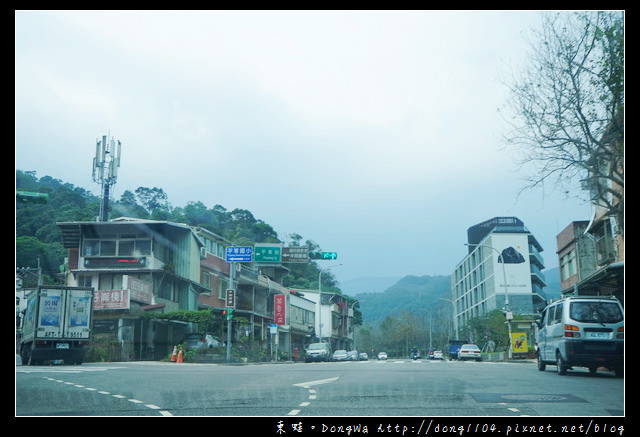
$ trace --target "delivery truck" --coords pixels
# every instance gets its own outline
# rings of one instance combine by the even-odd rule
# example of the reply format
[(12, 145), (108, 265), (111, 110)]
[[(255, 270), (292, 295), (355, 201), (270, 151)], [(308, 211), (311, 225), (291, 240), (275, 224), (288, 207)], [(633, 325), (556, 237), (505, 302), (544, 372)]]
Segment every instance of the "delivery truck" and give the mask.
[(52, 286), (39, 286), (25, 296), (27, 303), (23, 320), (22, 335), (20, 343), (20, 354), (23, 365), (41, 365), (47, 363), (82, 364), (92, 335), (93, 304), (94, 288), (86, 287)]

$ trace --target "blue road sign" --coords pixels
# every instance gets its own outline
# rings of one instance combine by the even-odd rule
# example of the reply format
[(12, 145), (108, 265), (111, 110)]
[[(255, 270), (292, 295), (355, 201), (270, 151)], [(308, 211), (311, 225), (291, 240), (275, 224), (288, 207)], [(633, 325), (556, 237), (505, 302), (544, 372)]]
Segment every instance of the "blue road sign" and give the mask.
[(231, 246), (226, 248), (226, 262), (251, 262), (253, 254), (253, 246)]

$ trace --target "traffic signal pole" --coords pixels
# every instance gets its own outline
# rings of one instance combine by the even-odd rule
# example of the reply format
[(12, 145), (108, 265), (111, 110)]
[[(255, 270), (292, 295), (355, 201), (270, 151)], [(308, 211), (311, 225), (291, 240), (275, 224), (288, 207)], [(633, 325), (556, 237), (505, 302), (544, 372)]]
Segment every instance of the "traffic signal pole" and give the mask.
[[(227, 308), (227, 332), (226, 355), (226, 361), (229, 362), (231, 361), (231, 353), (232, 341), (231, 343), (232, 335), (231, 336), (232, 328), (232, 321), (230, 309), (231, 308)], [(229, 285), (230, 283), (229, 289), (235, 289), (235, 267), (236, 263), (231, 261), (230, 266), (230, 278)], [(235, 297), (234, 302), (235, 304)]]

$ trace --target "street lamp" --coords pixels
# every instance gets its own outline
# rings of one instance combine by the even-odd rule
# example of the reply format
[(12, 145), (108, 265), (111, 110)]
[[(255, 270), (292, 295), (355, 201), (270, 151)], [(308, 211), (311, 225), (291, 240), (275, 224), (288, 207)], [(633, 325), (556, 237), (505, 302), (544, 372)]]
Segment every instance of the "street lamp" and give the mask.
[(321, 295), (322, 297), (321, 278), (322, 274), (324, 271), (329, 269), (333, 267), (341, 266), (343, 264), (337, 264), (329, 266), (328, 266), (320, 270), (318, 278), (319, 292), (319, 296), (318, 301), (319, 309), (318, 313), (319, 317), (319, 332), (318, 334), (319, 338), (319, 342), (322, 342), (322, 311), (321, 313), (322, 306), (322, 302)]
[(356, 303), (364, 302), (366, 300), (355, 300), (352, 304), (350, 308), (351, 309), (353, 309)]
[(498, 259), (501, 260), (503, 275), (505, 298), (505, 309), (508, 328), (508, 358), (511, 359), (512, 357), (512, 350), (511, 341), (512, 333), (511, 324), (512, 314), (510, 309), (507, 280), (506, 277), (506, 272), (504, 259), (501, 254), (499, 250), (492, 246), (483, 244), (473, 244), (465, 243), (466, 246), (475, 247), (480, 246), (489, 248), (495, 251), (498, 255)]
[(455, 334), (455, 339), (458, 340), (458, 331), (457, 320), (455, 303), (452, 299), (444, 298), (437, 298), (440, 300), (449, 301), (452, 305), (452, 311), (453, 323)]
[[(352, 349), (354, 350), (356, 349), (355, 344), (356, 346), (355, 339), (355, 326), (353, 322), (354, 317), (352, 315), (353, 334), (353, 342)], [(364, 300), (355, 300), (351, 305), (350, 310), (354, 310), (352, 309), (354, 308), (356, 303), (360, 303), (366, 301)]]

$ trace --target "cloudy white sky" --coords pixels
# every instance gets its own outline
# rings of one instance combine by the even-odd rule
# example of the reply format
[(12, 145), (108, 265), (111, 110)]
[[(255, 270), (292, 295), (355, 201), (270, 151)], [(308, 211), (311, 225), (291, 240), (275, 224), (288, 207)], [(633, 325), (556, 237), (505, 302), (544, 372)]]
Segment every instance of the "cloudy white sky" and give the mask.
[(573, 220), (589, 220), (589, 207), (549, 187), (517, 196), (525, 182), (515, 163), (517, 155), (504, 148), (506, 87), (501, 79), (526, 65), (531, 29), (539, 26), (538, 11), (16, 11), (15, 168), (58, 179), (100, 194), (100, 187), (91, 179), (96, 140), (106, 134), (122, 142), (122, 160), (113, 197), (142, 186), (163, 188), (174, 208), (192, 201), (246, 210), (273, 227), (282, 239), (293, 232), (317, 243), (324, 250), (337, 252), (340, 266), (332, 269), (339, 282), (362, 277), (450, 274), (466, 254), (467, 228), (495, 216), (518, 216), (541, 243), (547, 268), (557, 267), (556, 235)]

